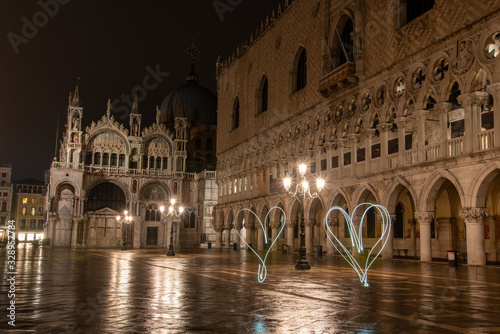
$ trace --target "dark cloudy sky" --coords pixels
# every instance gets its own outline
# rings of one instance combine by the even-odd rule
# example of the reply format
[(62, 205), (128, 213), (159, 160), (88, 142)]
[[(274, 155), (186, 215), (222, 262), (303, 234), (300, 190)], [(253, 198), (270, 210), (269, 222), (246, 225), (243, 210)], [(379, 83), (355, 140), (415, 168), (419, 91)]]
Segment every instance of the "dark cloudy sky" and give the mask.
[[(48, 169), (54, 153), (57, 113), (61, 109), (61, 132), (63, 132), (69, 91), (74, 89), (77, 77), (81, 77), (80, 88), (84, 111), (84, 127), (105, 113), (107, 100), (120, 99), (122, 94), (130, 94), (134, 87), (141, 84), (148, 73), (147, 67), (170, 73), (157, 88), (150, 91), (140, 105), (143, 116), (143, 125), (149, 125), (154, 121), (155, 105), (159, 105), (170, 90), (185, 83), (185, 76), (190, 70), (190, 62), (185, 53), (193, 38), (201, 52), (196, 65), (201, 84), (216, 93), (215, 64), (218, 54), (226, 55), (234, 50), (278, 4), (280, 0), (221, 0), (217, 2), (239, 4), (223, 14), (223, 21), (215, 9), (213, 0), (184, 0), (180, 1), (158, 0), (58, 0), (59, 8), (53, 6), (56, 0), (26, 1), (0, 0), (0, 108), (0, 162), (13, 164), (13, 180), (30, 177), (42, 179), (44, 170)], [(48, 4), (45, 11), (51, 11), (50, 15), (43, 14), (42, 4)], [(34, 30), (28, 27), (34, 23), (38, 24)]]

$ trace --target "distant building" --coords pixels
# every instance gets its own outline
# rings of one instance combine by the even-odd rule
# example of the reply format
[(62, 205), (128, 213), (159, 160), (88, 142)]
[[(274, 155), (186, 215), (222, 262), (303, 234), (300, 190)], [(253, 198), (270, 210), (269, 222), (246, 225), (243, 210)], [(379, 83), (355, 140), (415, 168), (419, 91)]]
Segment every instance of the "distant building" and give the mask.
[(45, 211), (45, 203), (47, 186), (40, 182), (29, 182), (29, 184), (21, 183), (16, 183), (14, 186), (14, 195), (12, 215), (16, 223), (17, 239), (20, 242), (30, 242), (34, 240), (42, 240), (44, 237)]
[[(82, 123), (84, 116), (78, 85), (69, 100), (66, 129), (58, 157), (52, 164), (50, 171), (48, 218), (46, 230), (46, 244), (57, 247), (120, 247), (125, 234), (129, 248), (164, 248), (169, 245), (171, 230), (175, 247), (197, 247), (215, 237), (210, 209), (215, 205), (217, 197), (215, 178), (216, 96), (198, 84), (198, 78), (193, 69), (187, 78), (187, 84), (169, 94), (163, 103), (161, 109), (157, 107), (155, 123), (147, 127), (143, 126), (136, 93), (127, 125), (115, 120), (109, 101), (106, 114), (84, 129)], [(160, 214), (160, 207), (164, 205), (168, 207), (170, 198), (174, 198), (186, 208), (182, 218), (166, 218)], [(133, 216), (133, 223), (123, 226), (116, 219), (125, 209)], [(206, 188), (210, 189), (209, 196), (205, 196)]]
[(12, 166), (9, 164), (0, 164), (0, 241), (5, 241), (7, 237), (7, 233), (8, 221), (12, 219), (11, 213), (13, 193), (13, 187), (11, 183), (12, 170)]
[[(305, 242), (308, 253), (319, 245), (330, 254), (337, 252), (326, 237), (324, 226), (325, 221), (344, 244), (350, 243), (349, 229), (343, 216), (337, 211), (325, 217), (330, 207), (339, 206), (351, 213), (358, 204), (369, 202), (385, 205), (392, 216), (393, 229), (383, 254), (384, 260), (395, 255), (417, 257), (424, 261), (447, 258), (449, 249), (458, 251), (460, 259), (473, 266), (500, 261), (500, 2), (489, 0), (463, 1), (392, 1), (296, 0), (280, 5), (228, 59), (217, 61), (218, 99), (217, 174), (219, 197), (216, 213), (217, 247), (221, 247), (225, 238), (241, 230), (247, 241), (263, 250), (265, 237), (254, 215), (246, 211), (234, 219), (241, 208), (252, 209), (263, 222), (271, 207), (278, 206), (286, 212), (286, 230), (279, 235), (279, 225), (284, 217), (279, 210), (269, 216), (269, 239), (277, 239), (277, 245), (297, 250), (299, 245), (298, 224), (302, 212), (305, 217)], [(320, 177), (326, 179), (326, 186), (319, 198), (305, 200), (305, 210), (298, 199), (288, 197), (283, 186), (283, 176), (291, 176), (296, 185), (298, 163), (308, 164), (307, 177), (312, 181)], [(379, 219), (373, 208), (368, 211), (362, 226), (365, 247), (372, 247), (381, 238)], [(352, 218), (355, 226), (361, 226), (361, 214)]]

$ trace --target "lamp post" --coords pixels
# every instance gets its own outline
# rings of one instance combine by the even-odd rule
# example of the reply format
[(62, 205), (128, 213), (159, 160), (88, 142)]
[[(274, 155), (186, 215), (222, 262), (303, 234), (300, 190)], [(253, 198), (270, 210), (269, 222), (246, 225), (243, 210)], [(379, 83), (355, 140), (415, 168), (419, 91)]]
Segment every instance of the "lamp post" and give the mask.
[(167, 253), (167, 256), (175, 256), (175, 254), (173, 248), (173, 217), (179, 217), (183, 214), (184, 210), (184, 208), (178, 204), (176, 206), (176, 201), (173, 197), (170, 201), (171, 204), (168, 210), (169, 211), (165, 213), (165, 206), (160, 206), (160, 210), (162, 214), (168, 217), (172, 217), (171, 222), (170, 240), (169, 249)]
[(306, 257), (305, 237), (304, 206), (304, 202), (306, 197), (313, 198), (319, 197), (320, 193), (324, 188), (325, 182), (323, 179), (317, 179), (317, 192), (311, 194), (311, 193), (308, 181), (306, 179), (306, 174), (307, 166), (304, 164), (299, 165), (300, 181), (296, 186), (295, 191), (290, 191), (291, 187), (292, 180), (289, 176), (283, 180), (285, 189), (290, 197), (296, 197), (300, 199), (301, 205), (301, 217), (300, 226), (301, 230), (300, 237), (300, 245), (299, 252), (300, 256), (298, 261), (295, 267), (296, 270), (310, 270), (310, 266)]
[(127, 234), (127, 224), (131, 223), (133, 219), (131, 215), (128, 215), (128, 211), (126, 209), (123, 213), (123, 216), (119, 215), (116, 218), (116, 220), (122, 224), (124, 230), (123, 235), (123, 242), (121, 250), (127, 250), (126, 242)]

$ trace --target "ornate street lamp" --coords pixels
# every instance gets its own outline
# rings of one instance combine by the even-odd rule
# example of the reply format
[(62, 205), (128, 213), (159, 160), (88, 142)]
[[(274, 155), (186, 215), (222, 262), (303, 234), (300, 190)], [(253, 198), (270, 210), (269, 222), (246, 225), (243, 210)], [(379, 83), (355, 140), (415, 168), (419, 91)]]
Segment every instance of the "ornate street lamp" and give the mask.
[(167, 253), (167, 256), (175, 256), (175, 254), (173, 248), (173, 217), (179, 218), (184, 212), (184, 208), (178, 204), (176, 206), (176, 201), (173, 197), (170, 201), (171, 204), (169, 208), (168, 207), (168, 212), (164, 212), (165, 210), (165, 206), (161, 206), (160, 209), (161, 213), (166, 216), (171, 218), (170, 244), (169, 249)]
[(133, 219), (131, 215), (128, 215), (128, 211), (126, 209), (123, 213), (123, 216), (119, 215), (116, 218), (116, 220), (122, 224), (124, 232), (123, 233), (123, 244), (121, 250), (127, 250), (127, 245), (126, 247), (127, 240), (126, 242), (127, 236), (127, 229), (128, 231), (127, 225), (131, 223)]
[(301, 205), (301, 219), (300, 226), (301, 230), (300, 237), (300, 245), (299, 252), (300, 256), (298, 261), (295, 267), (296, 270), (310, 270), (310, 266), (306, 258), (305, 236), (304, 207), (304, 202), (306, 197), (313, 198), (319, 197), (320, 193), (323, 189), (325, 185), (325, 181), (322, 179), (317, 179), (317, 192), (311, 194), (311, 192), (308, 181), (306, 179), (306, 174), (307, 166), (304, 164), (299, 165), (300, 181), (297, 185), (294, 192), (290, 191), (291, 187), (292, 180), (289, 176), (283, 180), (285, 189), (290, 197), (296, 197), (300, 199)]

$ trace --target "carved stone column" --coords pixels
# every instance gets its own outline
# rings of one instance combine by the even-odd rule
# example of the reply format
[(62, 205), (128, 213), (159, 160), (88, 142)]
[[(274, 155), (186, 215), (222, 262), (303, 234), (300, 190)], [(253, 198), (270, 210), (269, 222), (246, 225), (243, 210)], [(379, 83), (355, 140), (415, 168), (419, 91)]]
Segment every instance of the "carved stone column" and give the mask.
[[(387, 242), (382, 252), (382, 255), (383, 259), (393, 259), (393, 251), (394, 245), (393, 247), (394, 229), (393, 224), (391, 223), (391, 224), (389, 232), (390, 233), (388, 237)], [(391, 214), (390, 216), (391, 222), (394, 222), (396, 220), (396, 216), (395, 214)], [(377, 219), (379, 222), (382, 218), (378, 212), (377, 213)]]
[(366, 139), (364, 140), (365, 144), (365, 175), (371, 173), (371, 169), (372, 151), (371, 146), (372, 148), (372, 139), (375, 135), (375, 130), (373, 129), (370, 129), (363, 131), (362, 136)]
[(242, 225), (238, 224), (235, 224), (234, 229), (235, 227), (235, 236), (233, 242), (237, 244), (237, 249), (241, 249), (241, 239), (240, 237), (241, 233)]
[[(246, 230), (245, 241), (250, 245), (252, 245), (253, 241), (253, 237), (255, 226), (254, 224), (247, 224), (247, 223), (245, 224)], [(245, 221), (248, 221), (246, 218)]]
[(265, 241), (264, 238), (264, 233), (263, 229), (259, 227), (260, 228), (257, 228), (258, 233), (257, 248), (259, 250), (264, 250)]
[(406, 138), (406, 128), (409, 122), (409, 119), (405, 117), (399, 117), (394, 120), (394, 121), (398, 127), (398, 166), (401, 167), (406, 165), (406, 159), (405, 155), (406, 143), (405, 136)]
[(379, 130), (380, 134), (381, 156), (380, 165), (382, 170), (386, 170), (388, 167), (388, 133), (391, 129), (392, 128), (392, 124), (388, 123), (382, 123), (377, 125), (377, 129)]
[[(271, 242), (275, 240), (278, 236), (278, 232), (281, 226), (280, 221), (271, 221), (270, 226), (272, 230), (272, 240)], [(278, 251), (279, 246), (277, 241), (273, 246), (272, 249), (272, 251)]]
[(222, 248), (222, 237), (223, 227), (219, 225), (213, 227), (216, 232), (216, 239), (215, 248), (219, 248), (218, 249)]
[(408, 252), (409, 251), (409, 256), (416, 256), (416, 239), (415, 234), (416, 220), (414, 219), (409, 219), (408, 223), (410, 226), (410, 241), (411, 239)]
[(337, 146), (338, 158), (338, 178), (339, 180), (343, 178), (344, 176), (344, 148), (347, 144), (347, 140), (345, 139), (337, 139), (336, 142)]
[(351, 134), (348, 136), (351, 147), (351, 177), (355, 177), (356, 176), (357, 156), (358, 143), (360, 138), (360, 134)]
[(422, 110), (415, 112), (417, 119), (417, 159), (418, 163), (422, 163), (426, 161), (426, 153), (425, 148), (426, 144), (425, 121), (427, 119), (429, 112), (428, 110)]
[(297, 221), (287, 221), (286, 232), (286, 237), (288, 249), (288, 253), (289, 251), (290, 253), (294, 251), (294, 230), (297, 223)]
[[(339, 222), (338, 217), (331, 217), (333, 218), (328, 218), (328, 225), (330, 229), (337, 237), (338, 239), (338, 228)], [(329, 238), (327, 235), (327, 241), (326, 239), (327, 245), (327, 254), (328, 256), (332, 256), (336, 254), (336, 250), (334, 246), (330, 241), (330, 239), (335, 242), (334, 236), (330, 235), (329, 234)]]
[[(360, 234), (359, 228), (361, 223), (361, 216), (357, 215), (356, 215), (352, 217), (353, 228), (356, 233), (357, 233), (359, 238), (362, 238), (363, 236), (363, 232), (362, 230)], [(351, 252), (353, 256), (361, 254), (359, 253), (357, 248), (355, 244), (353, 247), (352, 245), (352, 250)], [(350, 243), (347, 245), (351, 245)]]
[(487, 97), (489, 95), (485, 92), (472, 92), (474, 93), (463, 94), (458, 97), (458, 101), (464, 108), (464, 125), (465, 123), (463, 149), (464, 153), (468, 153), (479, 150), (478, 140), (476, 138), (477, 133), (481, 131), (481, 105)]
[(486, 261), (484, 231), (484, 222), (489, 213), (489, 209), (485, 208), (462, 208), (460, 211), (460, 216), (464, 221), (466, 226), (467, 248), (467, 259), (469, 265), (486, 265)]
[(431, 262), (432, 260), (431, 232), (431, 224), (434, 217), (434, 212), (416, 212), (415, 217), (419, 224), (420, 228), (420, 258), (422, 262)]
[(439, 118), (439, 130), (440, 128), (439, 137), (439, 146), (440, 144), (439, 153), (439, 158), (443, 159), (447, 157), (449, 153), (448, 152), (448, 113), (452, 106), (452, 103), (448, 102), (441, 102), (434, 107), (438, 110)]

